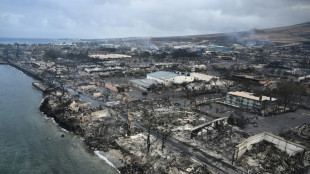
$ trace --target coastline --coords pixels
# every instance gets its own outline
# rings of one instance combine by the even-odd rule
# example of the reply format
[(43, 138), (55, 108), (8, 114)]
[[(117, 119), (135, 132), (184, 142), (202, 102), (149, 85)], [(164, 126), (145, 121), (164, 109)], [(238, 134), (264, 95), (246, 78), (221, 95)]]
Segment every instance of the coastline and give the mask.
[[(179, 150), (175, 149), (174, 145), (167, 145), (166, 149), (161, 151), (161, 142), (157, 142), (158, 137), (152, 134), (150, 134), (155, 144), (153, 144), (153, 152), (150, 154), (146, 153), (144, 141), (147, 135), (138, 127), (133, 130), (136, 135), (130, 136), (130, 134), (127, 119), (119, 118), (123, 111), (112, 107), (108, 107), (104, 110), (99, 106), (84, 104), (89, 102), (82, 101), (79, 95), (75, 95), (69, 92), (70, 88), (55, 86), (48, 86), (47, 90), (43, 91), (37, 88), (35, 89), (42, 91), (43, 100), (42, 101), (39, 108), (41, 112), (43, 112), (46, 117), (51, 118), (58, 124), (57, 127), (65, 129), (83, 139), (83, 143), (90, 153), (101, 159), (98, 154), (102, 155), (115, 166), (117, 172), (122, 173), (143, 173), (146, 171), (167, 171), (167, 173), (177, 173), (181, 171), (194, 170), (198, 173), (211, 173), (205, 164), (201, 163), (197, 163), (197, 160), (189, 155)], [(103, 116), (98, 119), (90, 113), (105, 111), (110, 113), (106, 116)], [(71, 103), (79, 102), (78, 108), (82, 104), (82, 109), (75, 110), (75, 106), (71, 107)], [(16, 68), (28, 74), (37, 75), (32, 72), (23, 68)], [(114, 151), (118, 151), (119, 155), (115, 155)], [(86, 115), (87, 121), (83, 120)], [(157, 160), (158, 157), (164, 160)], [(178, 167), (182, 165), (182, 169)]]
[(100, 151), (96, 150), (95, 149), (94, 154), (98, 156), (99, 159), (100, 157), (100, 159), (105, 161), (107, 164), (116, 169), (116, 171), (120, 174), (122, 173), (118, 170), (118, 169), (112, 162), (108, 160), (108, 158), (100, 153)]
[(0, 65), (4, 65), (9, 63), (5, 60), (1, 58), (0, 59)]
[(34, 78), (34, 79), (39, 81), (42, 82), (44, 81), (41, 77), (28, 70), (26, 70), (26, 69), (19, 66), (11, 62), (7, 62), (7, 65), (11, 66), (21, 71), (25, 74), (29, 76), (30, 77)]
[[(40, 106), (39, 108), (42, 113), (48, 118), (50, 118), (54, 120), (56, 126), (60, 128), (62, 131), (67, 132), (73, 133), (84, 139), (83, 143), (90, 149), (93, 154), (97, 156), (100, 160), (104, 160), (107, 164), (113, 167), (118, 173), (122, 173), (120, 171), (124, 166), (123, 164), (119, 164), (117, 165), (112, 162), (113, 160), (116, 162), (115, 160), (119, 161), (123, 160), (123, 157), (114, 156), (113, 151), (114, 150), (118, 150), (122, 151), (121, 147), (117, 146), (111, 142), (109, 144), (114, 147), (113, 148), (109, 147), (107, 147), (107, 151), (105, 150), (100, 150), (100, 148), (95, 147), (88, 143), (87, 143), (84, 131), (83, 130), (80, 126), (76, 126), (76, 122), (72, 120), (67, 120), (62, 118), (62, 115), (58, 114), (55, 114), (53, 110), (48, 105), (49, 98), (45, 97), (42, 101)], [(39, 91), (40, 89), (35, 88)], [(101, 154), (103, 154), (104, 152), (105, 156)]]
[[(49, 110), (45, 108), (45, 105), (48, 100), (48, 97), (41, 96), (43, 97), (43, 98), (41, 102), (40, 107), (38, 108), (46, 118), (47, 119), (52, 119), (55, 124), (55, 126), (60, 128), (63, 132), (69, 133), (73, 133), (77, 135), (85, 140), (85, 138), (79, 129), (75, 129), (70, 123), (61, 118), (58, 114), (54, 114), (50, 112), (49, 111)], [(6, 62), (4, 63), (0, 62), (0, 65), (7, 65), (17, 69), (18, 70), (20, 70), (23, 74), (27, 75), (27, 76), (39, 81), (39, 82), (43, 83), (44, 81), (42, 78), (30, 71), (17, 65), (10, 62)], [(119, 169), (110, 161), (109, 161), (108, 157), (102, 155), (103, 151), (96, 149), (91, 148), (84, 140), (83, 142), (85, 145), (85, 147), (87, 147), (91, 149), (92, 154), (96, 155), (99, 159), (100, 160), (102, 160), (107, 164), (114, 168), (119, 173), (121, 173)], [(42, 96), (44, 91), (42, 88), (39, 88), (33, 84), (34, 88), (42, 92)], [(111, 152), (109, 155), (113, 155)], [(103, 153), (107, 153), (109, 152), (105, 152)], [(115, 149), (110, 149), (113, 150)]]

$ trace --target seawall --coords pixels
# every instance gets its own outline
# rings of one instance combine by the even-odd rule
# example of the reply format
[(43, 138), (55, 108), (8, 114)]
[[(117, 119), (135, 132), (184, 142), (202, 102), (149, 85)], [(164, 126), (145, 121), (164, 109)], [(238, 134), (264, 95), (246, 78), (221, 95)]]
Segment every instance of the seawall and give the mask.
[(44, 80), (38, 75), (37, 75), (34, 73), (22, 67), (20, 67), (20, 66), (10, 62), (8, 62), (8, 66), (9, 65), (21, 71), (27, 75), (35, 79), (36, 80), (43, 82)]
[(0, 59), (0, 65), (3, 64), (7, 64), (9, 63), (5, 60), (1, 58)]

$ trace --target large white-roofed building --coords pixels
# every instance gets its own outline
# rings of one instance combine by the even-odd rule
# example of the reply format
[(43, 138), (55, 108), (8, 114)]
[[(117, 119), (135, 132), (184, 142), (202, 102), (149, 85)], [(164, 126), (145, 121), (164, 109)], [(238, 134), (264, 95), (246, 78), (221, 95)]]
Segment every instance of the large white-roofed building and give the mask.
[(118, 59), (131, 58), (131, 57), (130, 55), (116, 54), (91, 54), (93, 55), (89, 55), (89, 57), (103, 59), (101, 60), (112, 59)]
[(180, 84), (185, 82), (186, 83), (194, 81), (194, 79), (193, 77), (180, 75), (172, 72), (162, 71), (159, 71), (155, 72), (147, 74), (147, 79), (151, 79), (157, 81), (157, 83), (162, 84), (166, 86), (171, 84), (174, 83)]
[[(205, 74), (193, 72), (193, 73), (190, 74), (191, 77), (194, 77), (194, 79), (202, 81), (209, 82), (211, 85), (220, 87), (221, 88), (225, 87), (224, 86), (223, 82), (219, 77), (215, 76), (213, 76)], [(215, 78), (215, 82), (214, 80)]]

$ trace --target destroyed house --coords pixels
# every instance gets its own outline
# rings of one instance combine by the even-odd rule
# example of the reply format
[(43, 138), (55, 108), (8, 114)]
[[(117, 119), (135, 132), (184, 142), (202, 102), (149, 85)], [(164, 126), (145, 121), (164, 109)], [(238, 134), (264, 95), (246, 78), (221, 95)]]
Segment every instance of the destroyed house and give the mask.
[(243, 108), (254, 111), (261, 111), (263, 108), (263, 106), (266, 106), (266, 103), (272, 102), (276, 100), (277, 99), (269, 97), (265, 96), (262, 96), (258, 97), (253, 95), (253, 93), (246, 92), (240, 91), (242, 92), (237, 91), (235, 92), (228, 92), (226, 98), (225, 102), (226, 104), (241, 108)]
[(238, 82), (248, 82), (252, 84), (256, 84), (258, 85), (260, 81), (260, 80), (255, 77), (256, 76), (246, 75), (233, 75), (234, 80), (236, 80)]

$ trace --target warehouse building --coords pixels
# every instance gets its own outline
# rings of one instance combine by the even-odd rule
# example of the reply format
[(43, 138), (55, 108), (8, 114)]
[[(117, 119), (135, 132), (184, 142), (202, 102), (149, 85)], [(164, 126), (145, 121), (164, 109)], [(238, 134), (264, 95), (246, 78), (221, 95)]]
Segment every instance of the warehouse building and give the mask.
[(174, 83), (179, 84), (186, 83), (194, 81), (194, 77), (189, 76), (185, 76), (177, 74), (172, 72), (162, 71), (158, 71), (156, 72), (152, 72), (154, 73), (147, 74), (147, 79), (155, 80), (158, 83), (163, 85), (168, 86)]
[(135, 80), (130, 80), (130, 82), (133, 86), (145, 91), (151, 90), (150, 89), (150, 88), (154, 83), (156, 86), (157, 82), (157, 81), (150, 79), (133, 79)]

